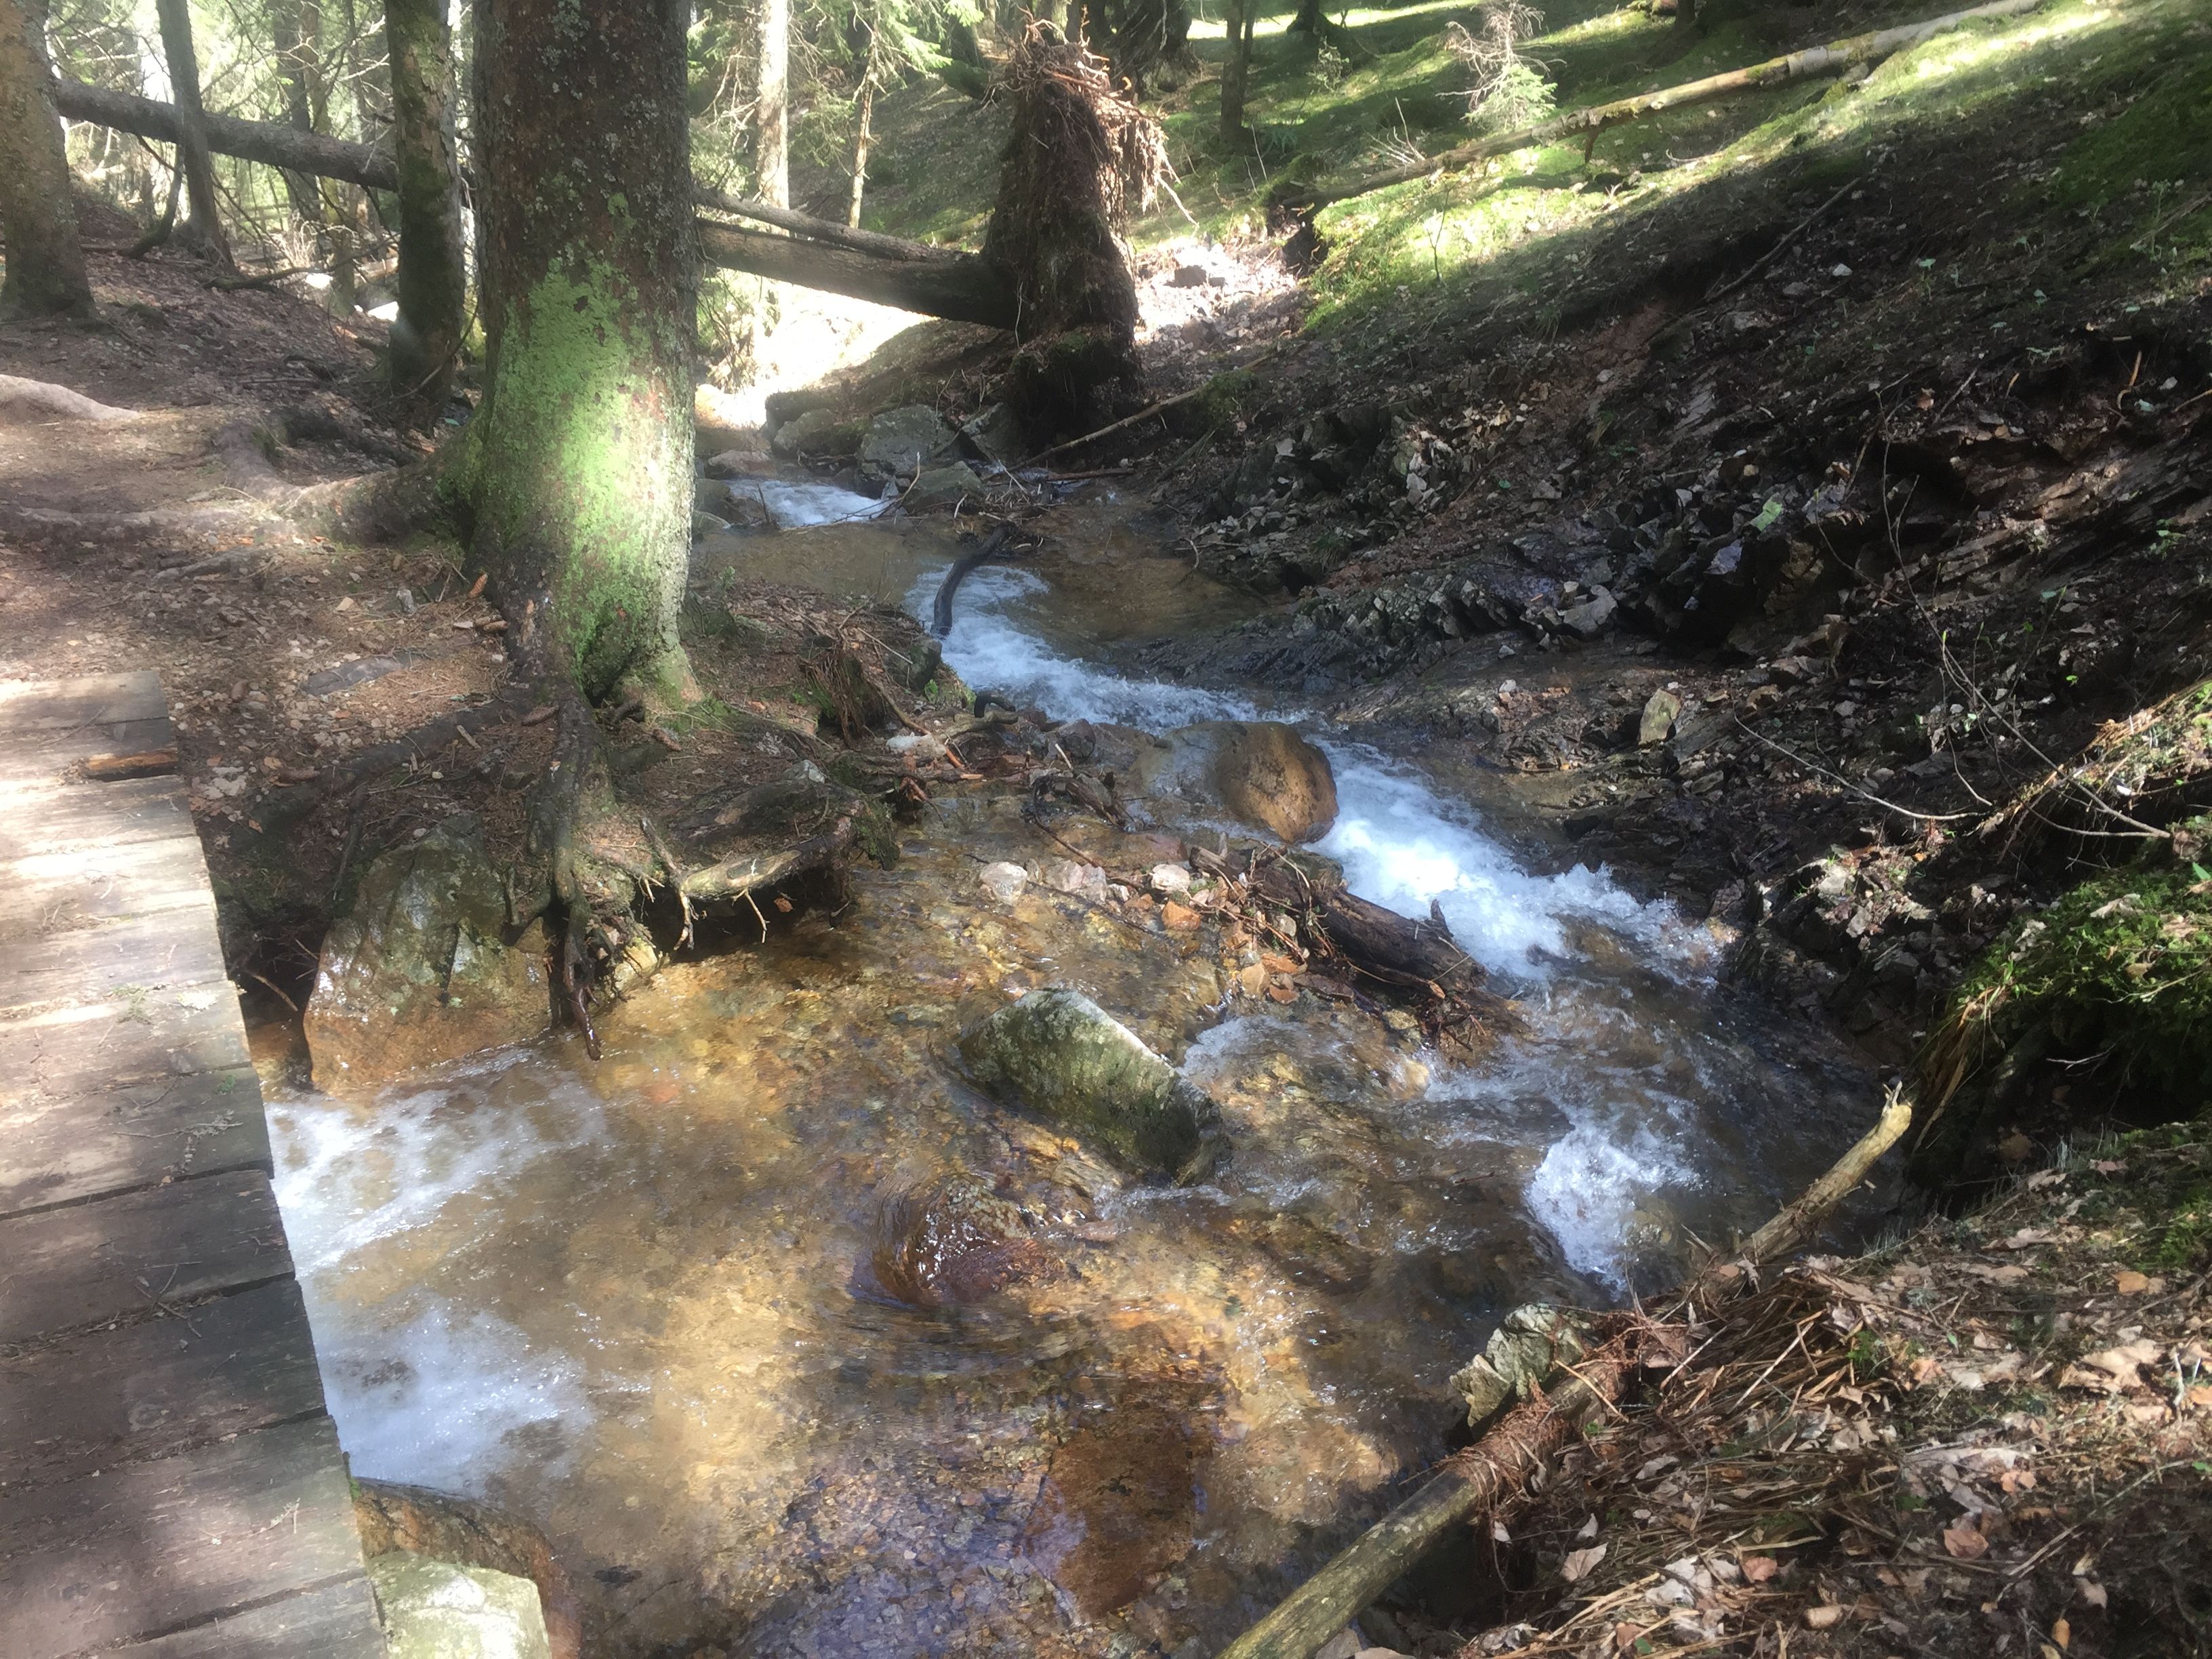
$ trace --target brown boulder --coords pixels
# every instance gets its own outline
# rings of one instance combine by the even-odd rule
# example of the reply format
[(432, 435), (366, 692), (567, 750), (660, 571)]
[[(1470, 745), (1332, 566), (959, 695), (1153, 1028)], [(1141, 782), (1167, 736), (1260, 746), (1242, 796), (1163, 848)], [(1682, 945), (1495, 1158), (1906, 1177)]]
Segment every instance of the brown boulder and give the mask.
[(581, 1651), (580, 1604), (544, 1534), (530, 1523), (491, 1506), (431, 1489), (358, 1479), (353, 1483), (355, 1515), (366, 1558), (380, 1558), (399, 1553), (527, 1579), (537, 1586), (552, 1659), (577, 1659)]
[(1266, 721), (1212, 721), (1186, 726), (1165, 734), (1165, 748), (1149, 751), (1138, 760), (1140, 793), (1173, 796), (1202, 810), (1213, 809), (1291, 845), (1318, 840), (1333, 827), (1339, 810), (1334, 774), (1326, 755), (1289, 725)]

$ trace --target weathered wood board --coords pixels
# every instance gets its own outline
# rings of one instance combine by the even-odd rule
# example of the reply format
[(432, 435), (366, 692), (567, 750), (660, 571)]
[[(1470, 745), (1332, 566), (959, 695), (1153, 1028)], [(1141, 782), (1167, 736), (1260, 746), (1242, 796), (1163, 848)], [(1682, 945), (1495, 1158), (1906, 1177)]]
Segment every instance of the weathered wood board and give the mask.
[(218, 938), (212, 891), (181, 780), (171, 775), (96, 781), (87, 759), (161, 750), (175, 742), (156, 676), (138, 672), (47, 685), (0, 684), (0, 781), (15, 809), (0, 829), (0, 1656), (70, 1659), (100, 1650), (155, 1659), (379, 1659), (385, 1650), (353, 1517), (349, 1487), (274, 1192), (266, 1118)]

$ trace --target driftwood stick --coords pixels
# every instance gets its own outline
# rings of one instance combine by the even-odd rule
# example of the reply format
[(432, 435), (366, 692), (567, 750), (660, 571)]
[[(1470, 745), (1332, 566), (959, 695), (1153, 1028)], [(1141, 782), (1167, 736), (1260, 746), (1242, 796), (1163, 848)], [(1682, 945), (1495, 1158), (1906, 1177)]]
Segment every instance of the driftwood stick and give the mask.
[[(1083, 447), (1135, 425), (1169, 409), (1181, 405), (1202, 395), (1212, 383), (1212, 377), (1197, 386), (1159, 401), (1132, 415), (1081, 436), (1064, 441), (1034, 454), (1021, 465), (1031, 466), (1048, 457)], [(1279, 346), (1269, 349), (1239, 368), (1254, 368), (1278, 354), (1282, 348)]]
[[(1590, 1410), (1617, 1399), (1632, 1366), (1626, 1336), (1616, 1336), (1574, 1368), (1566, 1384), (1517, 1407), (1477, 1443), (1444, 1464), (1435, 1480), (1395, 1509), (1221, 1653), (1218, 1659), (1307, 1659), (1408, 1569), (1448, 1527), (1513, 1500)], [(1748, 1282), (1743, 1269), (1797, 1247), (1864, 1177), (1875, 1161), (1901, 1137), (1912, 1115), (1909, 1098), (1893, 1087), (1877, 1124), (1799, 1197), (1751, 1237), (1732, 1258), (1707, 1266), (1684, 1287), (1682, 1300), (1711, 1304)]]
[(1576, 135), (1595, 135), (1608, 126), (1786, 82), (1840, 74), (1971, 21), (2021, 15), (2038, 9), (2042, 0), (1995, 0), (1989, 3), (1914, 23), (1835, 41), (1700, 80), (1571, 112), (1551, 121), (1455, 147), (1431, 158), (1377, 173), (1344, 186), (1316, 189), (1286, 182), (1274, 194), (1277, 206), (1304, 212), (1387, 187)]
[(1561, 1449), (1574, 1429), (1598, 1404), (1618, 1395), (1630, 1364), (1626, 1340), (1618, 1337), (1589, 1357), (1565, 1387), (1515, 1408), (1475, 1446), (1445, 1462), (1431, 1481), (1373, 1527), (1220, 1654), (1219, 1659), (1308, 1659), (1419, 1559), (1444, 1530), (1479, 1511), (1517, 1496), (1533, 1474)]

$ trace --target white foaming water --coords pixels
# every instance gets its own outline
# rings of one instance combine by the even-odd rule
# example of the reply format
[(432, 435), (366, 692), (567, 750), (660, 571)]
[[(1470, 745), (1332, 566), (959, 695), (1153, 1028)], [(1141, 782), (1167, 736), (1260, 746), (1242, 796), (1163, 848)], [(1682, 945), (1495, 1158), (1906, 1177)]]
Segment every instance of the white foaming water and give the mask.
[(580, 1375), (568, 1359), (537, 1350), (520, 1330), (484, 1313), (461, 1316), (413, 1284), (383, 1301), (362, 1301), (344, 1285), (347, 1272), (382, 1249), (432, 1249), (441, 1259), (466, 1250), (477, 1238), (489, 1197), (511, 1190), (538, 1159), (585, 1145), (605, 1132), (599, 1102), (574, 1084), (559, 1086), (531, 1113), (495, 1099), (498, 1077), (515, 1059), (511, 1051), (451, 1072), (439, 1084), (360, 1109), (313, 1093), (271, 1097), (268, 1111), (277, 1163), (276, 1188), (323, 1365), (331, 1411), (358, 1474), (476, 1491), (494, 1462), (485, 1454), (522, 1431), (556, 1424), (573, 1430), (589, 1419)]
[[(1418, 771), (1363, 745), (1323, 743), (1336, 777), (1340, 817), (1316, 850), (1340, 861), (1352, 891), (1406, 915), (1425, 916), (1436, 903), (1464, 948), (1491, 970), (1528, 981), (1549, 980), (1570, 966), (1570, 924), (1592, 924), (1616, 936), (1636, 958), (1682, 976), (1704, 967), (1704, 954), (1669, 905), (1640, 903), (1598, 870), (1579, 867), (1552, 877), (1529, 874)], [(1539, 1057), (1532, 1066), (1505, 1064), (1482, 1076), (1440, 1071), (1433, 1098), (1494, 1101), (1514, 1123), (1541, 1123), (1566, 1110), (1569, 1130), (1552, 1144), (1525, 1190), (1525, 1201), (1575, 1268), (1625, 1290), (1639, 1249), (1635, 1214), (1656, 1193), (1695, 1183), (1693, 1176), (1668, 1145), (1678, 1105), (1638, 1085), (1573, 1042), (1546, 1043), (1547, 999), (1528, 1009)], [(988, 566), (967, 578), (945, 648), (946, 658), (969, 684), (1006, 690), (1057, 715), (1165, 729), (1201, 720), (1261, 718), (1254, 703), (1228, 694), (1138, 680), (1055, 653), (1006, 613), (1049, 589), (1033, 572)], [(914, 615), (929, 617), (943, 570), (918, 580), (907, 602)], [(1299, 721), (1300, 713), (1278, 709), (1269, 717)]]
[(732, 495), (758, 498), (778, 528), (787, 530), (863, 520), (878, 517), (887, 503), (830, 485), (778, 479), (733, 480), (730, 486)]
[[(1048, 592), (1050, 586), (1033, 573), (1000, 566), (985, 566), (972, 572), (963, 582), (951, 632), (943, 642), (945, 657), (972, 686), (1005, 692), (1019, 702), (1032, 702), (1061, 718), (1167, 729), (1202, 720), (1260, 718), (1253, 703), (1229, 694), (1128, 678), (1114, 672), (1058, 654), (1004, 614), (1012, 601)], [(926, 574), (908, 592), (909, 612), (927, 622), (947, 567)]]

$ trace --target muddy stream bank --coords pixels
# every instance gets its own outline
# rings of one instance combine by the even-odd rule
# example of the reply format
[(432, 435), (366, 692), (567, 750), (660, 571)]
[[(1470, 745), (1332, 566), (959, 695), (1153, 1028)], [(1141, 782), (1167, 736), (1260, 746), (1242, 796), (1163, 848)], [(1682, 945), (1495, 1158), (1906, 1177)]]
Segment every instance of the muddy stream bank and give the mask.
[[(281, 1193), (343, 1438), (360, 1474), (486, 1496), (543, 1524), (586, 1597), (589, 1650), (619, 1655), (1208, 1654), (1346, 1538), (1443, 1449), (1454, 1408), (1447, 1381), (1506, 1309), (1538, 1296), (1601, 1303), (1667, 1278), (1688, 1239), (1756, 1224), (1858, 1133), (1872, 1081), (1723, 983), (1704, 927), (1632, 898), (1601, 871), (1544, 875), (1430, 770), (1410, 736), (1386, 754), (1265, 686), (1167, 686), (1135, 677), (1137, 647), (1249, 611), (1111, 504), (1064, 511), (1043, 553), (969, 577), (945, 653), (964, 680), (1062, 716), (1147, 726), (1259, 714), (1297, 720), (1331, 753), (1341, 810), (1322, 843), (1359, 894), (1414, 915), (1435, 902), (1526, 1023), (1481, 1061), (1456, 1064), (1349, 1006), (1241, 998), (1221, 954), (1034, 882), (1006, 904), (978, 885), (981, 864), (1058, 857), (1006, 796), (941, 800), (907, 831), (898, 867), (856, 874), (851, 902), (750, 949), (678, 964), (603, 1021), (599, 1064), (566, 1032), (395, 1085), (367, 1107), (303, 1092), (271, 1095)], [(1024, 989), (1079, 987), (1217, 1096), (1234, 1152), (1210, 1184), (1148, 1187), (965, 1084), (948, 1057), (961, 1026)], [(924, 617), (952, 544), (941, 526), (828, 523), (703, 544), (708, 566), (901, 602)], [(792, 519), (836, 519), (848, 506), (823, 491), (784, 504)]]

